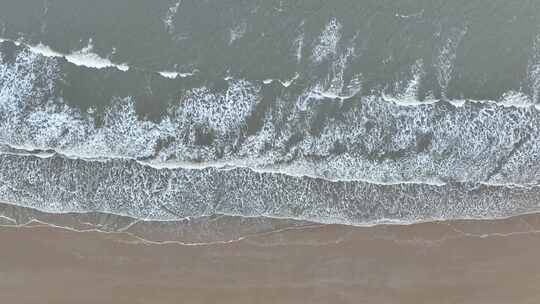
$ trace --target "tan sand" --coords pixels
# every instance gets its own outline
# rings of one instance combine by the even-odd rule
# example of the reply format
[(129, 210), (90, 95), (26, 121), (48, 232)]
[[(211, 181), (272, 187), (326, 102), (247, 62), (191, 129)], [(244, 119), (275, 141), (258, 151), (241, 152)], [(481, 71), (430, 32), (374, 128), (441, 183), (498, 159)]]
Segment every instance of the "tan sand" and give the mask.
[(95, 232), (76, 232), (58, 228), (44, 227), (20, 228), (0, 227), (0, 304), (75, 303), (131, 303), (236, 303), (455, 303), (540, 303), (540, 232), (540, 216), (533, 215), (498, 221), (429, 223), (407, 226), (381, 226), (369, 228), (334, 226), (304, 228), (259, 234), (226, 244), (191, 246), (176, 244), (146, 244), (130, 235)]

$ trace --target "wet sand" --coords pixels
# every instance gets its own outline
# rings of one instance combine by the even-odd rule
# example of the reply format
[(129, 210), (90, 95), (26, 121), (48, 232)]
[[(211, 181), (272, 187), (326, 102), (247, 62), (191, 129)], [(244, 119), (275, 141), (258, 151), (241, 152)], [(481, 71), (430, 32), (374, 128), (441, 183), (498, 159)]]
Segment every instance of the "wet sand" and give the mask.
[(256, 234), (226, 243), (211, 243), (204, 245), (161, 244), (146, 242), (127, 233), (80, 232), (52, 227), (0, 227), (0, 297), (3, 303), (153, 303), (451, 303), (540, 303), (540, 215), (529, 216), (493, 221), (466, 221), (431, 223), (403, 226), (351, 227), (332, 225), (284, 229)]

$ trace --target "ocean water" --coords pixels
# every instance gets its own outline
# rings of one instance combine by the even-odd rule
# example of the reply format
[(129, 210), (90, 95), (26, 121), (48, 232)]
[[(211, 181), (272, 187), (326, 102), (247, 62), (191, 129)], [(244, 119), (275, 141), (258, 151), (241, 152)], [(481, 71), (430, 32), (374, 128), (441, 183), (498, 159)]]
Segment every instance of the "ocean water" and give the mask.
[(0, 201), (51, 213), (101, 213), (155, 221), (163, 221), (220, 216), (263, 218), (357, 225), (422, 222), (436, 220), (497, 218), (540, 212), (540, 1), (511, 2), (494, 0), (456, 1), (411, 0), (403, 1), (359, 0), (317, 1), (244, 1), (22, 0), (0, 2)]

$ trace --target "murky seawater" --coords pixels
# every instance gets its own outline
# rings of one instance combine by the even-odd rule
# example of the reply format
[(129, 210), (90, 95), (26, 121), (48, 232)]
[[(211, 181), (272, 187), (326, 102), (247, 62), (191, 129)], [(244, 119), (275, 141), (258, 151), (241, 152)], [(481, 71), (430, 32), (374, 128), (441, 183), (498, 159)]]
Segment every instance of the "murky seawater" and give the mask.
[(316, 222), (367, 225), (378, 223), (407, 223), (460, 218), (497, 218), (539, 211), (540, 138), (540, 2), (476, 1), (188, 1), (133, 1), (26, 0), (0, 2), (0, 201), (50, 212), (97, 212), (155, 220), (176, 220), (221, 215), (291, 219)]

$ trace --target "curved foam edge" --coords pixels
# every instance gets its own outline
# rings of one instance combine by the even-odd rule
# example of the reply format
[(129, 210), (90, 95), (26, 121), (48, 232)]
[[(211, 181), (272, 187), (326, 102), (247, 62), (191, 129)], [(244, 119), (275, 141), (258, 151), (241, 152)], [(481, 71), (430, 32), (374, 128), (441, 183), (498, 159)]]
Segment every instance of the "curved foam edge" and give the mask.
[(438, 99), (430, 99), (421, 101), (413, 98), (398, 98), (390, 95), (382, 94), (383, 99), (400, 106), (404, 106), (413, 107), (427, 105), (433, 105), (439, 103), (447, 102), (456, 107), (463, 107), (467, 104), (492, 105), (503, 108), (532, 108), (540, 111), (540, 104), (536, 104), (530, 101), (529, 98), (522, 94), (517, 92), (507, 92), (500, 101), (489, 100), (457, 99), (446, 100)]
[[(305, 223), (305, 225), (292, 226), (300, 229), (305, 228), (317, 227), (329, 225), (346, 226), (362, 228), (366, 228), (382, 226), (410, 226), (429, 223), (440, 223), (452, 221), (497, 221), (504, 220), (531, 215), (540, 215), (540, 211), (522, 212), (514, 214), (497, 216), (477, 217), (471, 217), (465, 216), (448, 218), (438, 217), (420, 220), (410, 221), (391, 219), (381, 219), (373, 221), (368, 221), (360, 223), (347, 223), (343, 222), (308, 220), (300, 218), (261, 215), (255, 216), (223, 213), (194, 217), (190, 216), (182, 218), (171, 219), (137, 218), (127, 214), (114, 212), (92, 211), (52, 211), (44, 208), (29, 206), (13, 202), (9, 202), (1, 201), (0, 204), (7, 205), (17, 208), (32, 210), (44, 214), (66, 216), (71, 215), (77, 216), (94, 215), (113, 216), (127, 219), (128, 225), (122, 227), (116, 231), (109, 231), (97, 229), (82, 230), (66, 226), (61, 226), (46, 222), (40, 219), (34, 219), (21, 223), (15, 218), (4, 215), (0, 215), (0, 220), (3, 219), (11, 224), (0, 224), (0, 227), (23, 227), (34, 221), (37, 221), (60, 228), (65, 228), (79, 232), (92, 231), (108, 233), (123, 233), (136, 223), (153, 223), (172, 224), (186, 221), (189, 222), (199, 219), (218, 217), (225, 217), (243, 219), (263, 219), (286, 221), (291, 221), (299, 223)], [(88, 224), (95, 225), (93, 222)]]
[(163, 77), (171, 79), (175, 79), (179, 77), (181, 78), (185, 78), (193, 76), (195, 74), (194, 72), (188, 73), (181, 73), (173, 71), (161, 71), (157, 73)]
[[(164, 138), (179, 131), (178, 120), (172, 120), (167, 117), (158, 124), (153, 122), (138, 119), (135, 114), (133, 101), (128, 98), (123, 102), (118, 100), (112, 108), (106, 110), (108, 124), (96, 129), (91, 117), (81, 115), (77, 110), (66, 106), (48, 107), (48, 105), (39, 105), (28, 115), (19, 111), (23, 111), (23, 104), (39, 99), (32, 96), (24, 96), (16, 100), (6, 98), (5, 111), (12, 117), (30, 117), (32, 120), (21, 120), (19, 126), (15, 123), (6, 124), (7, 131), (4, 140), (7, 144), (22, 144), (19, 148), (30, 150), (54, 150), (69, 157), (85, 159), (113, 158), (118, 159), (152, 159), (144, 164), (155, 167), (174, 167), (193, 166), (189, 163), (170, 162), (166, 159), (188, 160), (180, 154), (193, 151), (179, 144), (171, 146), (169, 150), (156, 152), (153, 147), (157, 144), (156, 138)], [(186, 113), (200, 124), (216, 131), (219, 137), (225, 137), (238, 131), (255, 108), (259, 95), (260, 88), (251, 82), (243, 80), (232, 80), (230, 88), (225, 92), (213, 93), (203, 87), (192, 89), (181, 107), (170, 109), (178, 114)], [(282, 159), (273, 159), (271, 155), (257, 154), (250, 155), (248, 150), (219, 161), (207, 161), (195, 165), (201, 167), (247, 167), (263, 172), (274, 172), (297, 176), (305, 176), (321, 178), (331, 181), (359, 180), (381, 184), (400, 183), (404, 180), (414, 183), (435, 184), (440, 185), (445, 183), (432, 177), (439, 176), (446, 181), (446, 175), (414, 176), (409, 169), (405, 178), (394, 168), (403, 169), (398, 166), (391, 164), (387, 166), (366, 162), (365, 166), (358, 166), (357, 172), (367, 169), (379, 170), (380, 172), (355, 173), (346, 168), (326, 174), (324, 170), (302, 159), (289, 166), (280, 164)], [(6, 80), (7, 87), (4, 96), (11, 96), (18, 93), (32, 91), (37, 72), (23, 74), (14, 71)], [(325, 134), (330, 140), (324, 141), (326, 137), (314, 138), (305, 133), (305, 146), (301, 146), (307, 154), (320, 155), (317, 151), (326, 151), (332, 142), (332, 133)], [(399, 133), (402, 128), (392, 131), (396, 138), (407, 135), (403, 141), (399, 140), (395, 143), (399, 149), (406, 144), (414, 144), (414, 131), (430, 132), (430, 128), (419, 128), (430, 124), (421, 121), (419, 127), (412, 120), (406, 122), (411, 131), (406, 134)], [(398, 115), (403, 109), (386, 100), (367, 97), (359, 100), (377, 111), (391, 111)], [(421, 114), (432, 115), (437, 107), (409, 107), (409, 117), (422, 117)], [(501, 117), (492, 117), (495, 123), (505, 117), (505, 106), (495, 102), (485, 102), (486, 106), (496, 113), (503, 113)], [(349, 117), (347, 121), (356, 122), (354, 126), (336, 126), (350, 131), (351, 127), (363, 130), (361, 119), (364, 113), (360, 112), (353, 117)], [(273, 137), (261, 131), (252, 138), (247, 138), (257, 144)], [(52, 146), (67, 128), (74, 130), (73, 137), (63, 138), (60, 146)], [(338, 159), (333, 165), (352, 164), (357, 159)], [(531, 114), (523, 120), (535, 122), (538, 116), (530, 111), (521, 111)], [(529, 180), (520, 180), (521, 176), (509, 183), (527, 185)], [(12, 80), (22, 76), (28, 76), (20, 86)], [(468, 140), (472, 143), (483, 138), (472, 134)], [(30, 64), (22, 57), (22, 65), (34, 67), (39, 65)], [(512, 139), (500, 135), (509, 144), (516, 144)], [(515, 127), (524, 128), (528, 125), (508, 125), (508, 130)], [(28, 131), (23, 137), (11, 140), (23, 131)], [(454, 123), (457, 116), (450, 114), (449, 121)], [(480, 181), (475, 174), (469, 181), (473, 182)], [(129, 129), (132, 133), (115, 132), (119, 130)], [(24, 49), (34, 57), (43, 57)], [(453, 163), (464, 164), (463, 159), (459, 159)], [(273, 123), (270, 119), (266, 127), (271, 128)], [(199, 159), (212, 160), (213, 155)], [(461, 145), (468, 151), (469, 145), (465, 143)], [(253, 142), (246, 142), (247, 150)], [(29, 125), (32, 130), (21, 130)], [(358, 136), (365, 135), (364, 131), (359, 131)], [(444, 126), (439, 126), (437, 130), (445, 130)], [(470, 109), (476, 113), (478, 107)], [(315, 106), (318, 101), (310, 100)], [(449, 180), (457, 178), (452, 175)], [(519, 106), (515, 109), (527, 108)], [(501, 146), (507, 150), (509, 146)], [(335, 170), (329, 166), (327, 170)], [(489, 170), (484, 164), (483, 169)], [(388, 177), (386, 173), (394, 174)]]
[(156, 170), (145, 167), (135, 162), (119, 161), (105, 163), (71, 160), (60, 157), (45, 159), (34, 157), (2, 155), (1, 160), (0, 189), (1, 200), (52, 213), (77, 213), (100, 212), (153, 220), (172, 220), (217, 215), (290, 219), (329, 224), (340, 224), (358, 226), (393, 223), (411, 223), (468, 218), (475, 219), (507, 217), (540, 211), (539, 187), (525, 188), (496, 187), (469, 183), (452, 184), (442, 188), (428, 185), (377, 185), (361, 182), (330, 182), (319, 179), (300, 178), (268, 173), (257, 173), (247, 169), (221, 170), (216, 169), (196, 170)]
[(281, 84), (281, 86), (285, 87), (286, 88), (290, 87), (300, 76), (300, 74), (299, 73), (295, 73), (295, 75), (291, 78), (285, 81), (278, 79), (267, 79), (263, 80), (263, 83), (266, 84), (272, 84), (273, 82), (277, 82)]
[[(56, 51), (49, 46), (42, 43), (34, 45), (15, 40), (3, 38), (0, 38), (0, 42), (12, 42), (19, 46), (25, 46), (32, 52), (45, 57), (62, 58), (68, 62), (77, 66), (96, 69), (114, 68), (122, 72), (127, 72), (131, 69), (144, 70), (139, 68), (133, 67), (125, 63), (113, 63), (110, 59), (102, 57), (92, 51), (92, 46), (91, 44), (83, 49), (67, 54)], [(156, 74), (168, 79), (185, 78), (193, 76), (195, 72), (184, 73), (167, 70), (155, 71)]]
[[(33, 156), (44, 159), (59, 156), (74, 160), (80, 160), (88, 162), (96, 161), (99, 162), (105, 162), (114, 160), (133, 161), (143, 166), (146, 166), (158, 170), (168, 169), (169, 170), (179, 169), (194, 170), (217, 169), (222, 170), (247, 169), (257, 173), (263, 173), (278, 174), (292, 177), (318, 179), (330, 182), (362, 182), (371, 184), (384, 186), (399, 185), (425, 185), (442, 187), (449, 184), (437, 179), (429, 180), (425, 179), (415, 180), (384, 182), (370, 179), (356, 178), (328, 178), (305, 172), (295, 169), (299, 166), (267, 166), (263, 167), (251, 166), (240, 160), (209, 161), (196, 163), (184, 161), (168, 161), (164, 162), (139, 160), (137, 159), (115, 155), (110, 155), (93, 158), (90, 158), (75, 154), (66, 153), (62, 151), (51, 148), (45, 149), (55, 152), (45, 152), (33, 153), (32, 151), (40, 150), (43, 148), (31, 146), (18, 146), (5, 143), (0, 143), (12, 149), (20, 150), (23, 152), (3, 151), (0, 146), (0, 155), (3, 154), (21, 156)], [(516, 188), (528, 188), (538, 186), (534, 184), (497, 183), (478, 182), (478, 184), (489, 186), (498, 186)]]
[(115, 68), (123, 72), (129, 71), (130, 67), (124, 63), (120, 64), (114, 63), (110, 60), (106, 58), (100, 57), (98, 54), (91, 52), (91, 46), (78, 51), (75, 51), (69, 54), (65, 54), (58, 52), (54, 50), (50, 47), (41, 43), (36, 45), (24, 44), (26, 46), (33, 52), (41, 55), (47, 57), (58, 57), (63, 58), (67, 61), (75, 65), (89, 68), (100, 69), (111, 68)]
[(62, 229), (75, 232), (95, 232), (109, 234), (124, 234), (146, 244), (177, 244), (187, 246), (225, 244), (242, 240), (251, 237), (276, 233), (293, 229), (305, 229), (322, 226), (315, 223), (285, 219), (281, 220), (266, 218), (255, 218), (233, 217), (222, 215), (215, 216), (164, 221), (140, 219), (111, 213), (94, 212), (84, 213), (52, 213), (29, 207), (24, 207), (12, 202), (0, 202), (0, 227), (17, 228), (35, 228), (46, 227)]

